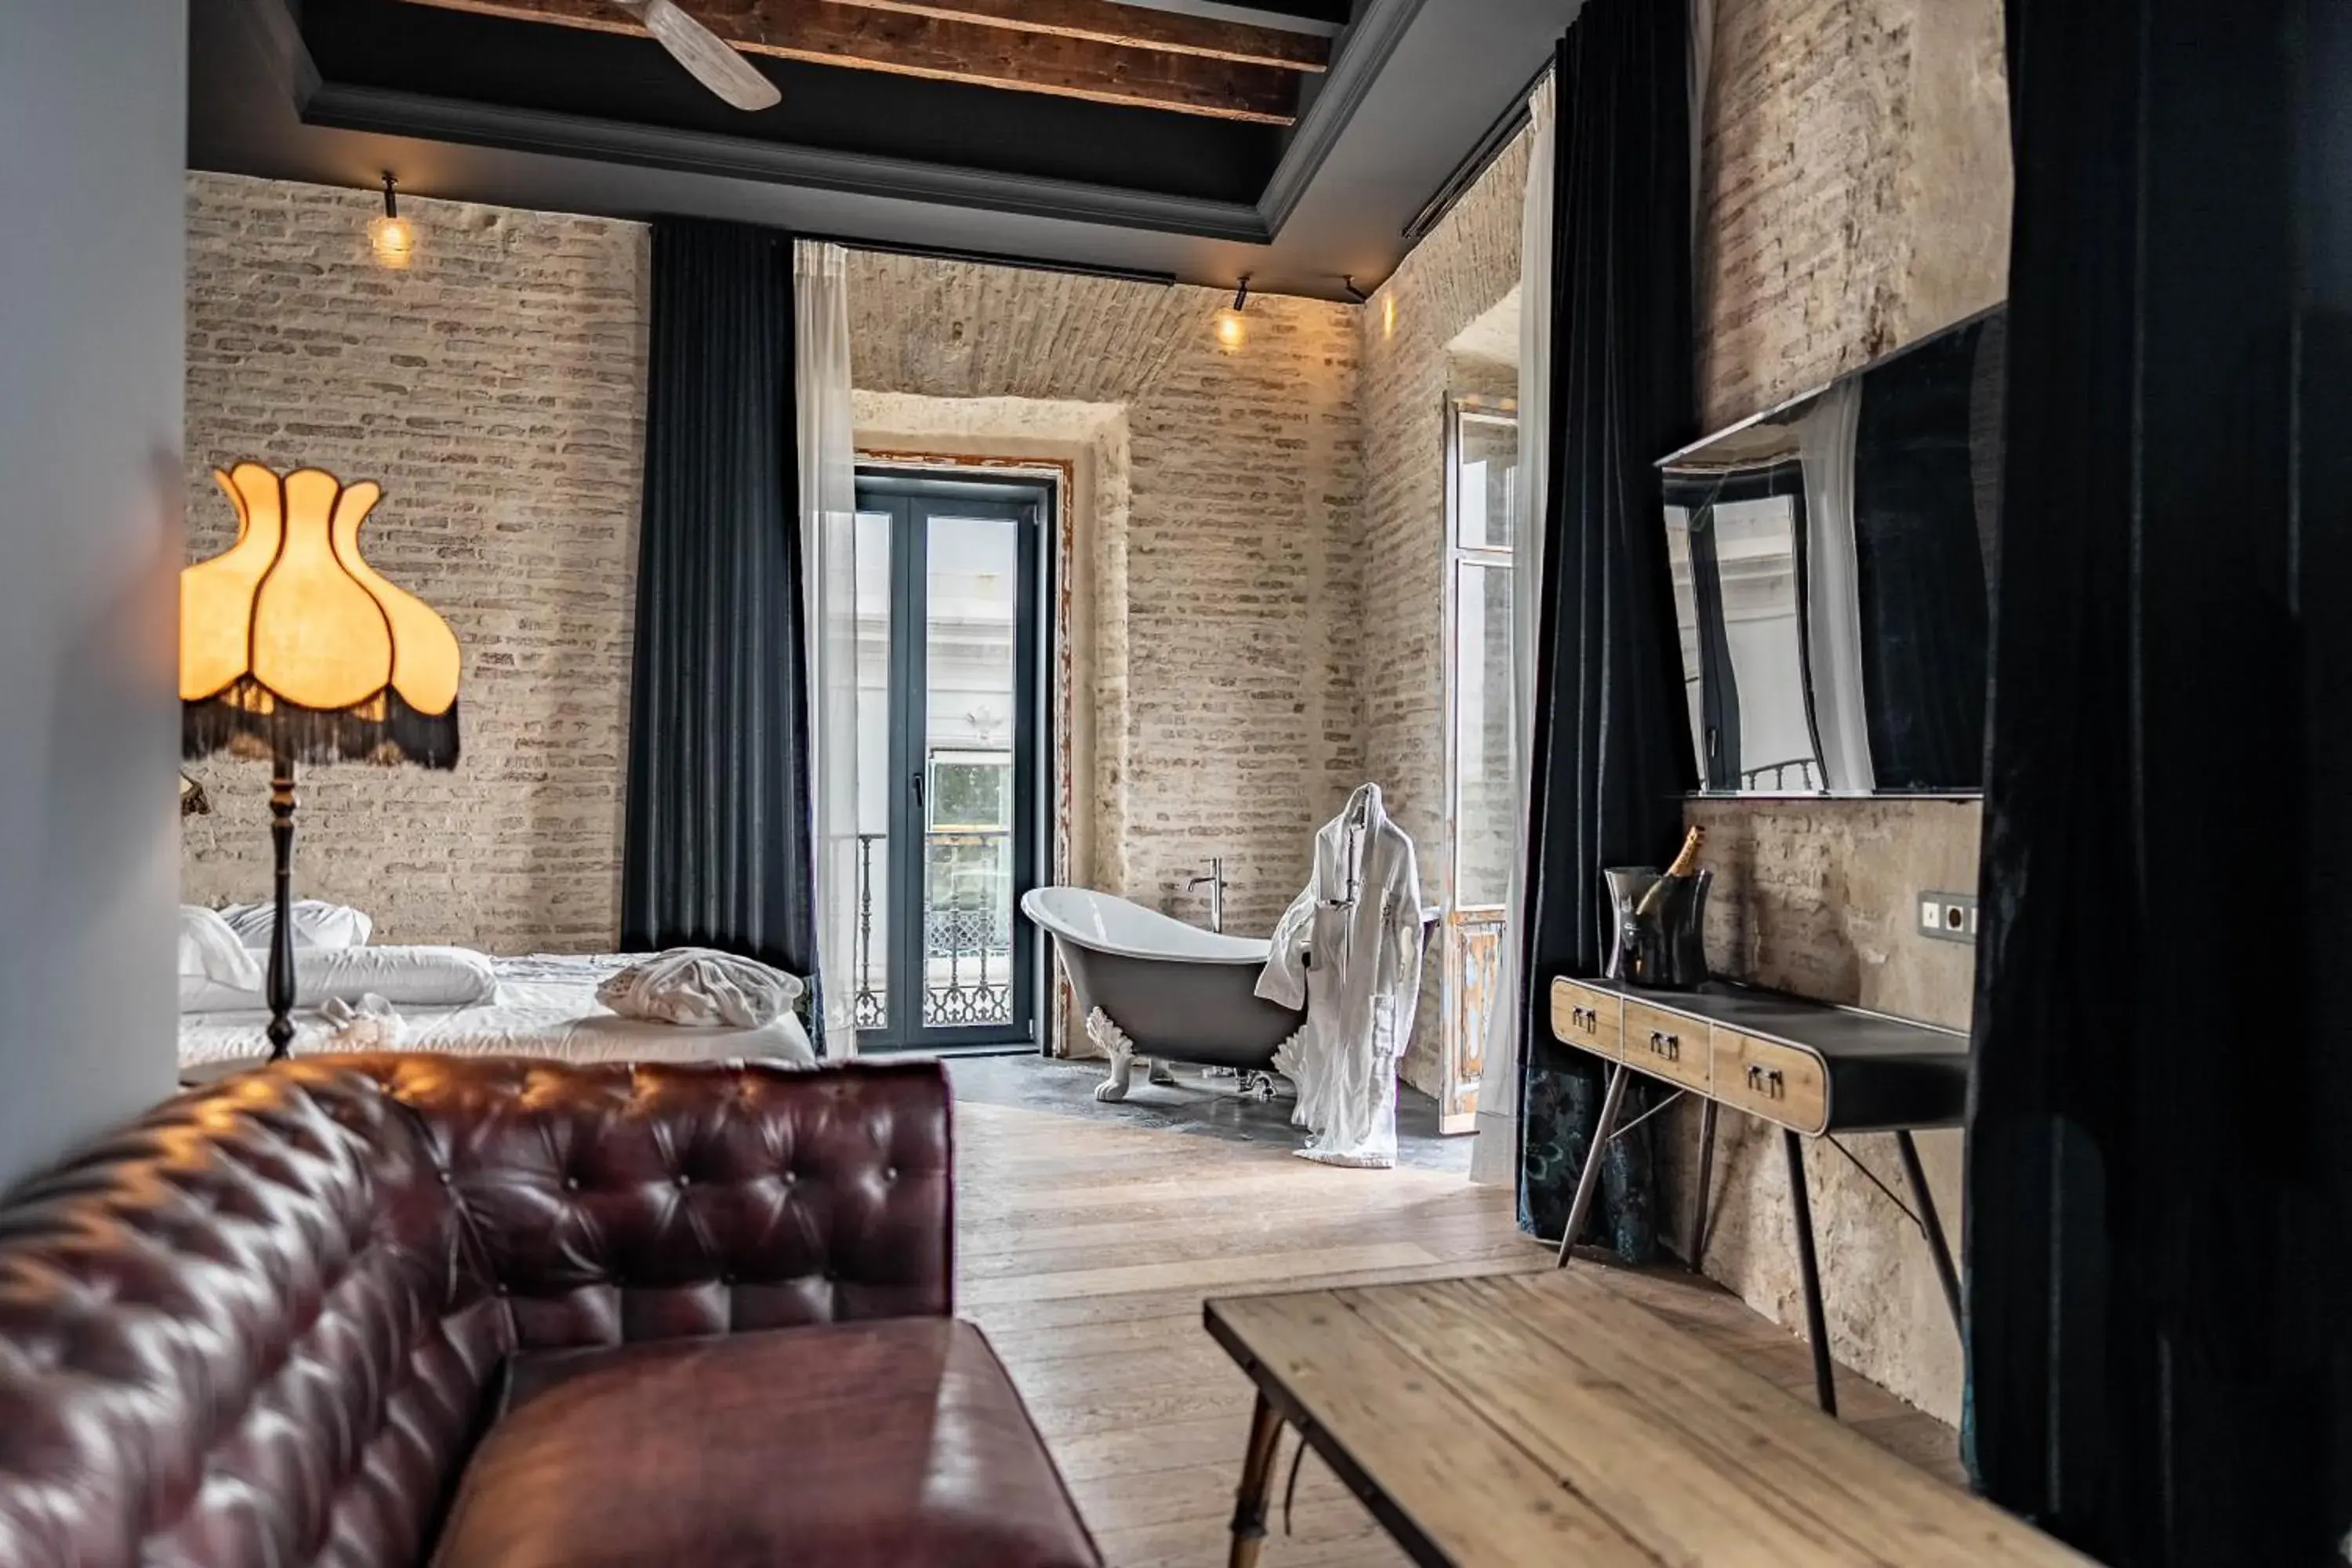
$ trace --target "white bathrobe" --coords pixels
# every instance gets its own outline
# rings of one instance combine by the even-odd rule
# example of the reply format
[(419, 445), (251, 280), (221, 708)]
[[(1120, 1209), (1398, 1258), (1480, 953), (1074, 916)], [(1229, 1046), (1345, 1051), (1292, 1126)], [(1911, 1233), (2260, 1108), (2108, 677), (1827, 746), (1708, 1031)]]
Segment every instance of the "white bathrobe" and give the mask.
[(1302, 1156), (1329, 1163), (1386, 1167), (1395, 1163), (1395, 1062), (1411, 1037), (1423, 961), (1422, 911), (1413, 845), (1384, 812), (1379, 786), (1367, 783), (1316, 837), (1313, 879), (1279, 921), (1256, 994), (1284, 1005), (1307, 1008), (1306, 1025), (1276, 1058), (1275, 1066), (1298, 1087), (1294, 1121), (1312, 1134)]

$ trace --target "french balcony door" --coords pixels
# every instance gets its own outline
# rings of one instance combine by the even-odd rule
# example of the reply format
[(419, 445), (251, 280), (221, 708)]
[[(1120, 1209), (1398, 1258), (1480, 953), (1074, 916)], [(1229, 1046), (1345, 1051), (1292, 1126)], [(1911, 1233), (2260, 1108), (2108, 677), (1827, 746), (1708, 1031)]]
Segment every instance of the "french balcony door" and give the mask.
[(858, 488), (860, 801), (856, 1016), (861, 1052), (1034, 1045), (1038, 1041), (1039, 942), (1018, 901), (1037, 882), (1043, 805), (1038, 761), (1044, 747), (1040, 632), (1050, 492), (1035, 483), (981, 481), (861, 473)]

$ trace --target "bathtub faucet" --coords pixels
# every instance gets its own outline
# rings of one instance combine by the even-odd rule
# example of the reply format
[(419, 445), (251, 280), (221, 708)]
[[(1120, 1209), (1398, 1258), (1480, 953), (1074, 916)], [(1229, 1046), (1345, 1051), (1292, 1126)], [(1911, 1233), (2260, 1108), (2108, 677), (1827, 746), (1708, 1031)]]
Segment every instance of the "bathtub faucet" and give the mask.
[(1192, 878), (1185, 886), (1188, 892), (1203, 885), (1210, 888), (1210, 930), (1222, 934), (1223, 927), (1223, 896), (1226, 887), (1222, 857), (1211, 857), (1208, 876)]

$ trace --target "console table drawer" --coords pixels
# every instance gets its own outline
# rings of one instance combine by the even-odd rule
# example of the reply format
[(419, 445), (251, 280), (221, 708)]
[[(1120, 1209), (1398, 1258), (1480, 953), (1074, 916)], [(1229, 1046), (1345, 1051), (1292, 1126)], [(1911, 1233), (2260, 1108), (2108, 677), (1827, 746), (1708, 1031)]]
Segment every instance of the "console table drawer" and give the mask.
[(1628, 1001), (1624, 1008), (1622, 1059), (1635, 1070), (1678, 1083), (1704, 1093), (1710, 1091), (1710, 1027), (1705, 1020)]
[(1717, 1027), (1713, 1033), (1717, 1062), (1715, 1094), (1719, 1100), (1804, 1133), (1822, 1133), (1827, 1127), (1827, 1099), (1824, 1070), (1821, 1059), (1801, 1049)]
[(1554, 981), (1551, 998), (1551, 1026), (1556, 1037), (1564, 1043), (1614, 1059), (1622, 1054), (1621, 1033), (1623, 1002), (1619, 996), (1562, 979)]

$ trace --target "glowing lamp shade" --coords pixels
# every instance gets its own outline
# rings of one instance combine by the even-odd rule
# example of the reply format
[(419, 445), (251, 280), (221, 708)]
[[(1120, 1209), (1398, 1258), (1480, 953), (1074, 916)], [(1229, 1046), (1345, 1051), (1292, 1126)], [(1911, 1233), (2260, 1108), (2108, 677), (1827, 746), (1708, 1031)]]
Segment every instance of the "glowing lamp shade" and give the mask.
[(341, 759), (452, 768), (457, 760), (458, 644), (446, 622), (421, 601), (383, 579), (360, 557), (358, 531), (383, 492), (374, 482), (346, 486), (331, 474), (307, 468), (282, 476), (256, 463), (215, 475), (236, 510), (239, 534), (227, 551), (182, 572), (180, 675), (184, 755), (192, 759), (223, 749), (260, 758), (314, 763)]
[(370, 226), (370, 236), (373, 250), (379, 263), (388, 268), (404, 269), (410, 266), (415, 254), (416, 237), (412, 221), (394, 215), (373, 219)]
[(1246, 346), (1248, 336), (1248, 321), (1241, 310), (1229, 308), (1218, 310), (1213, 321), (1213, 334), (1220, 351), (1228, 353), (1237, 353)]

